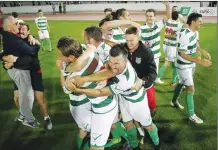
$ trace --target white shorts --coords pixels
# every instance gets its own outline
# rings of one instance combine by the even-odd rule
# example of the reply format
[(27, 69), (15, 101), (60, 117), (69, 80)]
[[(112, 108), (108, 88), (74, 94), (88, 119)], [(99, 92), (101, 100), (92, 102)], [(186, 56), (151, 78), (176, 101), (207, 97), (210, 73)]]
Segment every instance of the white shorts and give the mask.
[(141, 125), (145, 127), (151, 125), (152, 123), (152, 119), (150, 114), (150, 110), (148, 106), (148, 103), (147, 96), (145, 95), (143, 100), (139, 102), (134, 103), (126, 100), (125, 99), (124, 97), (120, 96), (119, 103), (122, 116), (122, 119), (124, 123), (127, 122), (134, 120), (138, 122), (140, 122)]
[(156, 72), (158, 75), (159, 67), (159, 58), (154, 58), (154, 59), (156, 66)]
[(176, 49), (178, 48), (171, 46), (163, 45), (163, 49), (165, 54), (165, 59), (170, 62), (175, 62), (176, 54)]
[(118, 110), (118, 105), (116, 105), (116, 107), (114, 109), (107, 113), (103, 114), (98, 114), (93, 112), (92, 115), (91, 135), (91, 146), (96, 147), (101, 147), (103, 148), (107, 142), (114, 119), (117, 114)]
[(70, 111), (73, 117), (79, 128), (83, 130), (83, 131), (90, 132), (91, 130), (91, 103), (89, 102), (84, 104), (83, 104), (79, 106), (72, 106), (70, 103)]
[(180, 83), (187, 86), (194, 86), (193, 78), (194, 70), (195, 72), (195, 67), (189, 67), (191, 68), (181, 69), (177, 68), (177, 71), (179, 79), (179, 83)]
[(48, 30), (43, 30), (43, 32), (39, 31), (38, 30), (39, 39), (49, 39), (49, 35)]

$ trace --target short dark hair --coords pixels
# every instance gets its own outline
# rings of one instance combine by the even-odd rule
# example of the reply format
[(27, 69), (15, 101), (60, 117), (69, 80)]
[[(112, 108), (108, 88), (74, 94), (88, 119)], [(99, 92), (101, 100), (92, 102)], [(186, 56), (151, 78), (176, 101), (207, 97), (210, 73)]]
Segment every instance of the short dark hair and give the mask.
[(126, 59), (128, 59), (128, 51), (122, 42), (121, 44), (117, 44), (112, 47), (109, 53), (111, 57), (116, 57), (120, 55), (121, 55)]
[(136, 27), (130, 27), (126, 30), (125, 34), (133, 34), (137, 35), (138, 33), (138, 31)]
[(114, 18), (110, 15), (106, 17), (99, 22), (99, 27), (100, 27), (106, 22), (112, 21), (113, 19)]
[(127, 11), (125, 8), (120, 8), (122, 9), (118, 9), (115, 13), (115, 19), (120, 20), (118, 19), (122, 16), (124, 16), (124, 12)]
[(172, 16), (172, 20), (177, 20), (179, 16), (179, 12), (177, 11), (173, 11), (172, 14), (171, 18)]
[(26, 26), (28, 31), (30, 30), (30, 28), (28, 24), (24, 23), (19, 23), (20, 26)]
[(89, 26), (91, 27), (87, 27), (85, 30), (86, 34), (87, 34), (88, 38), (93, 38), (95, 41), (100, 42), (101, 42), (103, 38), (102, 39), (103, 34), (100, 28), (96, 26)]
[(43, 12), (41, 8), (40, 10), (39, 8), (38, 13)]
[(12, 16), (15, 18), (19, 18), (17, 17), (19, 16), (17, 12), (12, 12)]
[(192, 13), (188, 16), (187, 20), (187, 24), (190, 25), (191, 25), (192, 21), (194, 21), (199, 20), (197, 19), (202, 17), (202, 14), (196, 13)]
[(67, 36), (63, 36), (65, 37), (60, 38), (57, 44), (57, 48), (62, 52), (63, 56), (69, 57), (71, 55), (75, 56), (77, 58), (81, 56), (83, 52), (82, 47), (79, 41), (73, 38), (74, 37)]
[(104, 13), (109, 11), (112, 12), (112, 8), (106, 8), (105, 10), (104, 8)]
[(145, 11), (147, 12), (145, 13), (149, 12), (153, 12), (155, 17), (156, 13), (157, 12), (153, 9), (149, 9)]

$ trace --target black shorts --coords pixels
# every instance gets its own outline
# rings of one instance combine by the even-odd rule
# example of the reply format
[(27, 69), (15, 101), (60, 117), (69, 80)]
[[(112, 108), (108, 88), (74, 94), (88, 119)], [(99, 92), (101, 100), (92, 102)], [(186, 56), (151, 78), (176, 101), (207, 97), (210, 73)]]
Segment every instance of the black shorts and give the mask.
[[(31, 82), (33, 90), (35, 91), (39, 91), (44, 92), (44, 88), (42, 78), (42, 71), (41, 69), (37, 71), (30, 71)], [(18, 88), (14, 82), (14, 90), (18, 90)]]

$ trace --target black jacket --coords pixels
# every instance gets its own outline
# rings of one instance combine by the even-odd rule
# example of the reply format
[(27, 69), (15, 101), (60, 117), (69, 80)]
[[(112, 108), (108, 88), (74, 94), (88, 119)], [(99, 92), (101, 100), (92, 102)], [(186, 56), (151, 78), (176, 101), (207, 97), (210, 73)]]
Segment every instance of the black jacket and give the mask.
[(4, 55), (13, 55), (18, 57), (17, 61), (14, 64), (14, 68), (24, 70), (30, 70), (33, 66), (31, 65), (39, 63), (37, 54), (40, 48), (40, 45), (29, 45), (27, 39), (25, 39), (25, 40), (12, 33), (6, 31), (2, 31), (3, 43), (3, 54), (2, 52), (1, 57)]
[[(151, 50), (147, 47), (140, 41), (139, 46), (132, 54), (128, 51), (128, 58), (136, 72), (137, 72), (138, 77), (145, 81), (145, 83), (144, 87), (147, 88), (151, 86), (154, 82), (157, 76), (156, 69), (156, 65), (155, 63), (153, 54)], [(125, 42), (125, 47), (129, 50), (127, 45)]]

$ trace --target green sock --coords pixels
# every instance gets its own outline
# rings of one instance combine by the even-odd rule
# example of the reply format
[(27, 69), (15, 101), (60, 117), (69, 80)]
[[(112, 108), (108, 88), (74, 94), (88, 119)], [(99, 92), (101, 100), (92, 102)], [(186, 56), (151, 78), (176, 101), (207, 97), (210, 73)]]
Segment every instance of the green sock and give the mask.
[(77, 136), (77, 142), (76, 140), (77, 145), (77, 149), (80, 150), (89, 150), (90, 149), (89, 146), (88, 142), (84, 143), (86, 144), (83, 143), (85, 138), (83, 139), (79, 136)]
[(160, 69), (159, 74), (158, 72), (157, 78), (162, 78), (167, 68), (166, 66), (165, 68), (164, 64)]
[(155, 145), (159, 145), (159, 141), (158, 130), (156, 126), (157, 125), (153, 125), (155, 126), (152, 130), (148, 131), (149, 134), (154, 144)]
[(41, 40), (40, 42), (40, 46), (43, 47), (44, 45), (44, 40)]
[(172, 77), (173, 75), (172, 79), (172, 83), (176, 83), (177, 77), (177, 73), (176, 68), (174, 63), (172, 63), (173, 72)]
[(186, 103), (189, 115), (190, 116), (192, 116), (194, 113), (194, 104), (193, 97), (193, 93), (187, 93), (186, 98)]
[(51, 42), (49, 38), (48, 40), (48, 44), (50, 51), (52, 49)]
[(127, 138), (127, 134), (125, 128), (123, 127), (122, 126), (120, 122), (118, 122), (115, 129), (111, 130), (111, 133), (114, 139), (117, 139), (121, 137), (121, 136), (125, 138), (126, 140)]
[(174, 93), (172, 101), (174, 104), (176, 102), (179, 95), (182, 89), (183, 85), (179, 83), (178, 83), (175, 88), (174, 91)]
[(130, 145), (132, 148), (136, 148), (138, 146), (139, 142), (137, 136), (137, 130), (135, 126), (133, 128), (129, 130), (127, 129), (128, 140)]

